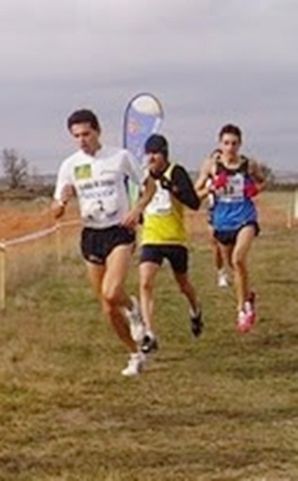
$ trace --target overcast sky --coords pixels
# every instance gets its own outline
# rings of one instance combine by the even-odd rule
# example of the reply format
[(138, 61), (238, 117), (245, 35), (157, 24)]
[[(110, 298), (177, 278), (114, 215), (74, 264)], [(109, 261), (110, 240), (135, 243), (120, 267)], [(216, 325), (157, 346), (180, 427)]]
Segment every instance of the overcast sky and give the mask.
[(73, 146), (65, 126), (66, 117), (76, 108), (89, 107), (96, 111), (103, 125), (105, 142), (120, 145), (123, 112), (128, 100), (139, 91), (150, 91), (159, 97), (165, 109), (165, 120), (163, 128), (171, 143), (173, 156), (190, 168), (196, 168), (201, 158), (213, 148), (219, 128), (226, 122), (234, 122), (242, 127), (245, 137), (244, 150), (260, 158), (276, 169), (297, 171), (298, 87), (298, 0), (77, 0), (0, 0), (0, 57), (1, 61), (0, 116), (0, 149), (14, 147), (42, 172), (55, 172), (62, 159), (72, 152)]

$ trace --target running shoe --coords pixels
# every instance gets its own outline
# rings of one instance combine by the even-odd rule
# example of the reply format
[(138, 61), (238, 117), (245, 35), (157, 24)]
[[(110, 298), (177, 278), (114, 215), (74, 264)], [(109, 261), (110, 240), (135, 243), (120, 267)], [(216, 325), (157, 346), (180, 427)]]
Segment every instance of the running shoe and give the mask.
[(249, 296), (247, 301), (245, 302), (244, 309), (239, 312), (237, 322), (237, 328), (238, 332), (243, 333), (245, 333), (249, 332), (255, 323), (256, 319), (255, 302), (255, 293), (251, 292)]
[(248, 318), (244, 309), (243, 309), (239, 311), (236, 323), (236, 328), (239, 333), (243, 333), (248, 332), (249, 328), (250, 330), (250, 325), (248, 322)]
[(156, 337), (151, 334), (146, 333), (142, 341), (141, 347), (141, 351), (146, 354), (147, 354), (151, 352), (159, 350), (158, 349), (158, 343)]
[(248, 317), (248, 321), (246, 321), (250, 324), (251, 328), (255, 323), (256, 319), (256, 300), (255, 302), (256, 297), (255, 292), (251, 291), (246, 302), (245, 301), (245, 306), (244, 306), (247, 317)]
[(202, 311), (201, 309), (199, 313), (195, 315), (191, 315), (190, 318), (191, 330), (192, 334), (196, 337), (198, 337), (201, 335), (203, 328), (202, 315)]
[(143, 371), (146, 360), (146, 358), (145, 354), (141, 352), (136, 352), (138, 353), (132, 353), (130, 356), (127, 367), (122, 370), (121, 372), (123, 376), (130, 377), (136, 376), (140, 374)]

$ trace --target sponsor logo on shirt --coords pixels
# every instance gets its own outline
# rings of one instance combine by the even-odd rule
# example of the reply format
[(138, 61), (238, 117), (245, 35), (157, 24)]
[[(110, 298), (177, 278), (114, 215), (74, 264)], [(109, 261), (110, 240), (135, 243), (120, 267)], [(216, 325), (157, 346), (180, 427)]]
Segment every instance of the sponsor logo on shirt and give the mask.
[(91, 178), (92, 174), (91, 164), (83, 164), (85, 165), (76, 166), (74, 170), (74, 175), (76, 180), (80, 180), (87, 179)]

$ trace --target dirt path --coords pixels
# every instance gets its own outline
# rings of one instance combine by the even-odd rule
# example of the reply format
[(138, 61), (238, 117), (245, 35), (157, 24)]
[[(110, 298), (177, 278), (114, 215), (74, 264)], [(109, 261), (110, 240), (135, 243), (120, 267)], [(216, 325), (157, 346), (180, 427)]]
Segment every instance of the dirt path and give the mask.
[[(54, 225), (55, 221), (50, 211), (49, 202), (40, 202), (37, 200), (10, 206), (9, 204), (0, 204), (0, 239), (4, 239), (8, 240), (14, 238), (50, 227)], [(265, 198), (261, 198), (257, 201), (260, 214), (260, 223), (264, 228), (281, 227), (286, 226), (287, 218), (286, 212), (282, 209), (270, 203)], [(187, 212), (186, 219), (189, 230), (194, 238), (203, 237), (207, 237), (207, 225), (205, 208), (194, 214), (191, 210)], [(71, 206), (66, 212), (65, 220), (73, 219), (78, 217), (77, 207)]]

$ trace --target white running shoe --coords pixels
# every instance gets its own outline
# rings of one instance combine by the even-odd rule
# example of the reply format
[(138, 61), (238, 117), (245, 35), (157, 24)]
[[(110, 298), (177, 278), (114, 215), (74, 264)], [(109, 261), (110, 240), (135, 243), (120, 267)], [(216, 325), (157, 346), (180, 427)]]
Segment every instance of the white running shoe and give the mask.
[(139, 375), (142, 371), (143, 371), (146, 360), (146, 358), (145, 354), (141, 352), (136, 352), (138, 353), (132, 353), (130, 356), (127, 367), (122, 370), (122, 375), (127, 377), (131, 377)]
[(145, 331), (145, 327), (143, 322), (141, 313), (139, 303), (136, 297), (131, 295), (131, 299), (133, 306), (132, 310), (126, 309), (125, 310), (125, 314), (128, 320), (131, 336), (134, 341), (138, 343), (141, 343), (144, 337)]
[(223, 288), (225, 288), (229, 286), (228, 279), (228, 277), (226, 273), (224, 272), (219, 272), (218, 275), (218, 287)]

